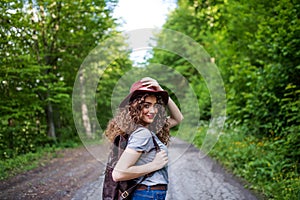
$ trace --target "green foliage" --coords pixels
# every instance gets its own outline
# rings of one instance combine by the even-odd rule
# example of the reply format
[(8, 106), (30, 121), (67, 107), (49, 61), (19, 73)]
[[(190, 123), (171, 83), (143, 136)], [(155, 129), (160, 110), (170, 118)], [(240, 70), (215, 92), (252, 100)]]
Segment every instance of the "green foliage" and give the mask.
[[(23, 171), (29, 170), (34, 168), (37, 166), (37, 162), (34, 162), (34, 160), (32, 157), (33, 153), (29, 153), (22, 157), (20, 157), (12, 159), (7, 159), (4, 161), (1, 160), (0, 163), (1, 168), (0, 169), (0, 180), (7, 178), (7, 177), (12, 176)], [(29, 164), (30, 162), (30, 166)], [(17, 169), (19, 170), (16, 170)]]
[[(300, 185), (299, 166), (293, 158), (286, 159), (285, 155), (289, 141), (278, 137), (271, 140), (268, 138), (259, 138), (245, 134), (242, 128), (237, 128), (234, 130), (231, 129), (224, 132), (219, 139), (217, 144), (209, 154), (218, 160), (228, 169), (238, 176), (246, 180), (250, 183), (247, 187), (263, 193), (267, 199), (285, 199), (283, 200), (297, 199)], [(196, 146), (201, 147), (207, 128), (204, 126), (199, 131), (194, 142)]]
[[(225, 134), (217, 145), (218, 152), (214, 151), (213, 155), (215, 155), (238, 174), (253, 183), (255, 189), (261, 190), (271, 199), (296, 199), (296, 194), (299, 190), (299, 181), (300, 145), (300, 78), (300, 38), (300, 23), (299, 19), (300, 3), (292, 0), (274, 1), (245, 0), (239, 1), (232, 0), (224, 1), (205, 1), (196, 0), (192, 1), (178, 1), (178, 6), (170, 15), (164, 27), (183, 33), (191, 37), (204, 47), (215, 61), (222, 75), (225, 84), (227, 101), (227, 117), (228, 137), (233, 137), (231, 142)], [(178, 56), (161, 51), (154, 51), (152, 60), (158, 63), (162, 63), (177, 70), (187, 78), (195, 90), (199, 99), (200, 110), (206, 112), (200, 114), (203, 120), (210, 119), (210, 103), (209, 92), (205, 86), (205, 82), (200, 79), (201, 76), (193, 71), (193, 67), (186, 61)], [(230, 133), (239, 126), (239, 134)]]
[[(98, 106), (97, 113), (98, 119), (102, 129), (105, 129), (108, 122), (112, 117), (113, 115), (114, 110), (112, 110), (112, 104), (111, 104), (113, 96), (113, 92), (118, 81), (126, 71), (130, 69), (132, 65), (132, 62), (128, 59), (130, 54), (126, 54), (129, 56), (127, 58), (121, 57), (119, 55), (119, 58), (109, 65), (106, 69), (101, 78), (100, 84), (98, 84), (96, 98), (97, 96), (97, 103), (98, 101), (97, 108)], [(128, 88), (123, 88), (126, 89), (126, 93), (128, 92)]]
[[(225, 80), (227, 83), (229, 103), (229, 114), (233, 120), (237, 120), (251, 128), (252, 133), (261, 134), (268, 134), (273, 133), (277, 136), (285, 134), (283, 130), (291, 125), (286, 121), (293, 121), (295, 126), (299, 126), (299, 122), (294, 121), (299, 115), (299, 111), (294, 107), (297, 113), (292, 112), (290, 116), (284, 111), (288, 102), (294, 105), (299, 105), (299, 94), (295, 92), (299, 89), (299, 70), (297, 67), (299, 64), (299, 50), (293, 45), (299, 45), (299, 40), (296, 39), (299, 31), (299, 24), (296, 26), (297, 11), (300, 5), (290, 1), (282, 1), (278, 4), (274, 1), (267, 2), (250, 1), (246, 2), (236, 2), (231, 6), (226, 7), (228, 12), (223, 13), (228, 22), (228, 29), (225, 34), (228, 41), (233, 43), (225, 46), (224, 51), (230, 49), (237, 53), (237, 57), (233, 55), (230, 61), (226, 58), (220, 57), (220, 62), (219, 66), (222, 68), (231, 66), (225, 76)], [(241, 15), (231, 15), (228, 11), (233, 11), (238, 12), (242, 12)], [(293, 92), (289, 93), (286, 88), (292, 88)], [(286, 95), (291, 95), (291, 98), (285, 99)], [(288, 29), (289, 35), (286, 34)], [(288, 23), (291, 21), (295, 23)]]
[(1, 130), (0, 139), (0, 154), (2, 158), (11, 158), (16, 156), (20, 154), (24, 154), (30, 152), (35, 152), (39, 146), (43, 146), (47, 144), (52, 144), (55, 142), (49, 138), (47, 138), (45, 132), (43, 134), (36, 125), (35, 122), (33, 123), (30, 121), (25, 121), (21, 124), (16, 124), (13, 126), (9, 126), (5, 123), (2, 123)]
[(63, 142), (58, 145), (54, 145), (50, 146), (51, 145), (47, 144), (43, 148), (39, 147), (34, 151), (36, 152), (30, 152), (26, 154), (18, 155), (12, 158), (8, 158), (4, 160), (0, 160), (0, 180), (3, 180), (26, 171), (39, 167), (45, 166), (51, 159), (56, 158), (60, 156), (59, 151), (66, 148), (75, 148), (80, 146), (80, 144), (73, 141), (69, 141), (67, 142)]
[[(1, 50), (0, 55), (1, 59), (0, 64), (0, 114), (0, 140), (0, 158), (5, 159), (12, 158), (18, 155), (36, 151), (38, 147), (54, 144), (58, 142), (66, 142), (71, 140), (78, 141), (78, 136), (75, 128), (72, 114), (71, 99), (72, 89), (77, 72), (84, 59), (93, 48), (97, 46), (100, 42), (114, 33), (115, 23), (111, 16), (116, 1), (97, 1), (89, 0), (82, 2), (74, 1), (55, 1), (51, 0), (39, 1), (16, 1), (3, 1), (0, 6), (1, 22), (0, 35), (1, 33), (0, 46)], [(111, 73), (107, 79), (115, 80), (115, 74)], [(123, 63), (117, 63), (114, 67), (124, 69), (119, 66)]]

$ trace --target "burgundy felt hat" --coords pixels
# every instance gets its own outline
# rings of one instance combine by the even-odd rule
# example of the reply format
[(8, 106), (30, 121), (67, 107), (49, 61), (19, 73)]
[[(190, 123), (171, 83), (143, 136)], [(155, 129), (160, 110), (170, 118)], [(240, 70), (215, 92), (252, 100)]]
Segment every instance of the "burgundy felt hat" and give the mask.
[(134, 98), (135, 97), (140, 94), (147, 93), (153, 93), (153, 94), (161, 96), (164, 103), (167, 105), (169, 97), (168, 92), (166, 91), (159, 91), (154, 88), (155, 87), (151, 87), (143, 86), (143, 85), (141, 81), (137, 81), (131, 86), (129, 95), (120, 103), (119, 107), (123, 107), (131, 102)]

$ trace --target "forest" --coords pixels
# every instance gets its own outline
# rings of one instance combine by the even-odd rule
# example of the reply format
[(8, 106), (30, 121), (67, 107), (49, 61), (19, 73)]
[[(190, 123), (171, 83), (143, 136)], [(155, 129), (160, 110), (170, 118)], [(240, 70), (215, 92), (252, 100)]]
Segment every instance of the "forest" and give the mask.
[[(191, 38), (204, 48), (210, 56), (209, 62), (217, 66), (223, 81), (226, 95), (226, 119), (220, 138), (209, 154), (230, 171), (248, 182), (247, 187), (263, 195), (268, 199), (300, 199), (300, 35), (300, 2), (295, 0), (272, 0), (268, 1), (250, 0), (178, 0), (176, 9), (169, 14), (163, 29), (176, 31)], [(119, 34), (117, 20), (111, 16), (118, 0), (57, 1), (51, 0), (36, 1), (6, 0), (0, 6), (1, 36), (0, 89), (1, 95), (0, 114), (0, 179), (5, 179), (17, 168), (43, 156), (43, 152), (59, 148), (75, 147), (81, 144), (80, 133), (84, 132), (92, 140), (101, 140), (102, 133), (96, 131), (98, 122), (103, 129), (113, 114), (111, 110), (111, 98), (115, 86), (125, 73), (136, 67), (130, 59), (130, 51), (126, 50), (125, 40), (114, 41), (114, 45), (102, 47), (109, 51), (115, 51), (117, 55), (103, 73), (96, 68), (104, 63), (95, 63), (93, 74), (102, 73), (101, 82), (96, 89), (96, 99), (87, 95), (89, 91), (78, 91), (86, 102), (74, 109), (84, 117), (80, 119), (84, 129), (78, 131), (75, 124), (72, 97), (78, 72), (84, 60), (95, 47), (101, 47), (101, 42)], [(150, 57), (144, 65), (145, 71), (151, 63), (159, 63), (174, 70), (182, 75), (193, 89), (197, 98), (201, 124), (194, 127), (185, 127), (180, 135), (184, 139), (189, 137), (189, 131), (197, 131), (191, 142), (200, 149), (212, 116), (211, 92), (204, 77), (192, 66), (191, 62), (177, 54), (154, 47)], [(158, 46), (163, 45), (169, 39), (163, 31), (156, 36)], [(79, 87), (87, 83), (89, 78), (82, 72), (79, 76)], [(96, 116), (89, 116), (90, 103), (96, 104)], [(188, 113), (187, 119), (193, 118), (194, 113)], [(107, 53), (106, 59), (115, 57)], [(190, 48), (189, 54), (194, 54)]]

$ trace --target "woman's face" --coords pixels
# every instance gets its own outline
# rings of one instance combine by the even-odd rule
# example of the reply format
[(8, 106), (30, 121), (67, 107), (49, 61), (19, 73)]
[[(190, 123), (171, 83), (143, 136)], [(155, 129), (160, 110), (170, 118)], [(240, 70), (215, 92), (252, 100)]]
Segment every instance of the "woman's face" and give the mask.
[(156, 107), (157, 102), (157, 98), (154, 96), (149, 96), (145, 98), (145, 100), (141, 114), (141, 119), (146, 126), (150, 124), (154, 121), (155, 115), (157, 114), (158, 110), (157, 105)]

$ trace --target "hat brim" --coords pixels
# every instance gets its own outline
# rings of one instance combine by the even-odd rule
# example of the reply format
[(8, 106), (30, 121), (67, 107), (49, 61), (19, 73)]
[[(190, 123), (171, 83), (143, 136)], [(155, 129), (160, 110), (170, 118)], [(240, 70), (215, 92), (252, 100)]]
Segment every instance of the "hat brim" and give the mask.
[(164, 103), (166, 105), (168, 104), (169, 96), (167, 91), (161, 91), (145, 90), (137, 90), (131, 93), (120, 103), (119, 107), (124, 107), (130, 103), (128, 102), (131, 102), (134, 97), (140, 94), (144, 94), (147, 93), (161, 96)]

